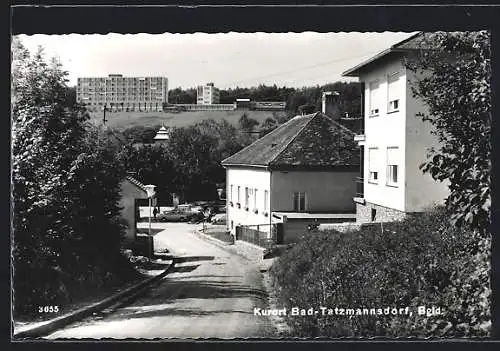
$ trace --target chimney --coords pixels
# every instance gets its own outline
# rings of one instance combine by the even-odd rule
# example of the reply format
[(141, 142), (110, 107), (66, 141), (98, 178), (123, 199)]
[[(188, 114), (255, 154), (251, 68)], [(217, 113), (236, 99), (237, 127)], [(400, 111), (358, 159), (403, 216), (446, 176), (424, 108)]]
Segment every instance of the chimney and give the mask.
[(336, 91), (328, 91), (322, 93), (322, 113), (328, 116), (334, 120), (338, 120), (341, 118), (340, 111), (340, 93)]

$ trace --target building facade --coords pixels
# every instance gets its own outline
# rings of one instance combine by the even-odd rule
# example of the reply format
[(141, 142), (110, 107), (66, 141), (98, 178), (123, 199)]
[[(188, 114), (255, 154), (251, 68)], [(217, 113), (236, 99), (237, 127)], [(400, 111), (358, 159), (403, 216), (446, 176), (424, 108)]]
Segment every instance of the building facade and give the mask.
[(121, 184), (121, 190), (120, 192), (121, 196), (119, 204), (121, 208), (122, 217), (126, 224), (124, 243), (127, 247), (133, 247), (136, 239), (136, 234), (137, 221), (139, 217), (139, 208), (137, 202), (138, 199), (147, 199), (148, 197), (146, 187), (140, 182), (133, 177), (127, 176)]
[(221, 162), (226, 169), (228, 231), (235, 236), (239, 227), (250, 227), (266, 239), (271, 239), (273, 224), (282, 224), (284, 229), (284, 242), (293, 242), (301, 235), (307, 232), (308, 225), (320, 222), (342, 222), (354, 219), (355, 207), (352, 197), (355, 193), (355, 179), (359, 171), (359, 151), (353, 139), (353, 133), (322, 113), (295, 117), (234, 155)]
[(90, 77), (78, 78), (77, 89), (77, 102), (87, 105), (89, 109), (99, 111), (106, 107), (109, 111), (162, 111), (163, 104), (168, 102), (168, 79), (165, 77), (125, 77), (119, 74), (111, 74), (107, 77)]
[(204, 86), (198, 86), (197, 89), (197, 104), (204, 105), (212, 105), (219, 104), (220, 100), (220, 96), (219, 89), (215, 88), (214, 83), (208, 83)]
[(424, 174), (419, 167), (425, 160), (429, 148), (439, 146), (438, 140), (432, 133), (432, 124), (425, 122), (417, 114), (426, 112), (426, 105), (412, 96), (412, 85), (418, 80), (414, 73), (406, 68), (405, 60), (419, 48), (418, 42), (424, 34), (420, 33), (395, 45), (376, 56), (345, 72), (343, 76), (358, 77), (362, 85), (362, 98), (364, 127), (355, 138), (361, 148), (362, 165), (358, 183), (358, 193), (354, 199), (356, 203), (357, 221), (361, 223), (390, 221), (402, 219), (406, 214), (422, 212), (434, 205), (443, 203), (448, 194), (448, 184), (444, 182), (437, 182), (428, 174)]

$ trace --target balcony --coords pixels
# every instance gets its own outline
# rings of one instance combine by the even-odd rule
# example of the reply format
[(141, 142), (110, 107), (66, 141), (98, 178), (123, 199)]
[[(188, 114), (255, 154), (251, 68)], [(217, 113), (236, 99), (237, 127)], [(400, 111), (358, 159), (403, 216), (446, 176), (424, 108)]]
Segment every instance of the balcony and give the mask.
[(365, 126), (364, 119), (363, 117), (349, 118), (347, 117), (343, 119), (345, 120), (344, 124), (348, 127), (355, 133), (354, 140), (354, 141), (359, 142), (364, 142), (365, 140), (365, 130), (364, 132)]
[(357, 143), (361, 143), (365, 141), (366, 140), (366, 136), (363, 134), (356, 134), (354, 137), (354, 141), (359, 142)]

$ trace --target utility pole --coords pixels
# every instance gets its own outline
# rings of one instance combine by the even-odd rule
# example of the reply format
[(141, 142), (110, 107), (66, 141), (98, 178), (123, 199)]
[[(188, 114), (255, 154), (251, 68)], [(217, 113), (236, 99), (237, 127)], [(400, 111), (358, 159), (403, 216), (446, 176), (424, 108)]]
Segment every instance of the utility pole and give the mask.
[(103, 111), (103, 123), (105, 126), (106, 120), (106, 113), (107, 107), (105, 103)]

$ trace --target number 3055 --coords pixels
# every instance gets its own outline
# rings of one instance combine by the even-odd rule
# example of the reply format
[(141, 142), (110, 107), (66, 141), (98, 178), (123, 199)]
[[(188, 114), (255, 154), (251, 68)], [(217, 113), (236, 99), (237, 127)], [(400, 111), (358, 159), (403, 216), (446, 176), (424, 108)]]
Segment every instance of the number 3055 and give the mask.
[(50, 305), (52, 306), (39, 306), (38, 311), (40, 313), (57, 313), (59, 311), (59, 307), (58, 306), (54, 306)]

